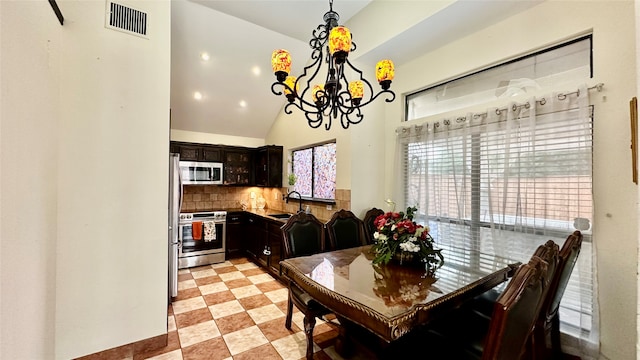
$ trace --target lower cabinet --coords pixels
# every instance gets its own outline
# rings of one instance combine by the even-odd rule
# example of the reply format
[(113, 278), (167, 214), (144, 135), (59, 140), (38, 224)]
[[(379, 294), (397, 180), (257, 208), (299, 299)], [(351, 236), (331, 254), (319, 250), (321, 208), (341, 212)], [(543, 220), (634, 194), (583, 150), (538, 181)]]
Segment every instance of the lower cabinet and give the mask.
[(280, 221), (267, 219), (254, 214), (246, 213), (247, 219), (245, 228), (241, 237), (247, 257), (270, 272), (275, 278), (281, 278), (279, 262), (283, 257), (283, 251), (281, 226), (285, 224)]
[(268, 227), (268, 243), (270, 248), (269, 269), (275, 276), (280, 277), (281, 275), (281, 271), (279, 262), (283, 259), (283, 237), (281, 227), (285, 224), (279, 223), (269, 222)]
[(246, 216), (244, 212), (238, 211), (234, 212), (228, 212), (226, 222), (226, 258), (229, 259), (245, 256), (245, 249), (243, 245), (243, 242), (246, 224)]

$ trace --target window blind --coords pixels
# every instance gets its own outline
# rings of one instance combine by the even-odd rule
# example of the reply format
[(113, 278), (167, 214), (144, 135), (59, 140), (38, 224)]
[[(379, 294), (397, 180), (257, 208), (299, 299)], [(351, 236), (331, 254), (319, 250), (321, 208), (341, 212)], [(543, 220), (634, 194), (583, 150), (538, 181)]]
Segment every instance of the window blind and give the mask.
[[(593, 216), (592, 175), (592, 156), (593, 108), (576, 98), (561, 100), (554, 94), (522, 104), (512, 103), (502, 109), (491, 109), (481, 114), (473, 114), (397, 129), (401, 180), (399, 194), (405, 206), (418, 206), (417, 220), (428, 224), (447, 261), (447, 251), (454, 252), (456, 248), (470, 248), (524, 262), (528, 261), (537, 247), (550, 239), (562, 246), (567, 236), (577, 229), (584, 234), (582, 250), (561, 303), (560, 316), (563, 332), (591, 339), (590, 333), (594, 330), (594, 298), (592, 238), (590, 226)], [(491, 265), (477, 258), (479, 267), (491, 272)], [(581, 98), (589, 97), (584, 86)]]

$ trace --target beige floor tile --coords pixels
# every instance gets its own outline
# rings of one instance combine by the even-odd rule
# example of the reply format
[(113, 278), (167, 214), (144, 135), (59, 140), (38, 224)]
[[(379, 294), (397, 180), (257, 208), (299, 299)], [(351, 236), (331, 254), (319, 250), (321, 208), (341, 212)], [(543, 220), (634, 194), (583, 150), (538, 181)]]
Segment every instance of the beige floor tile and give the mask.
[(197, 285), (194, 279), (190, 279), (188, 280), (182, 281), (178, 283), (178, 288), (179, 292), (181, 290), (189, 289), (197, 287)]
[(227, 345), (232, 356), (264, 344), (268, 343), (268, 341), (257, 326), (253, 326), (241, 330), (224, 335), (223, 337)]
[(261, 294), (262, 294), (262, 290), (261, 292), (255, 285), (247, 285), (249, 286), (244, 286), (232, 289), (231, 288), (231, 292), (239, 299)]
[(180, 340), (181, 347), (185, 347), (210, 339), (217, 337), (221, 335), (215, 321), (211, 320), (190, 326), (184, 328), (178, 329), (178, 333)]
[(168, 316), (168, 327), (167, 332), (169, 332), (177, 330), (175, 319), (176, 318), (172, 315), (170, 316)]
[(223, 280), (221, 281), (226, 281), (238, 279), (245, 278), (244, 274), (242, 272), (238, 271), (231, 271), (233, 272), (223, 273), (219, 274), (219, 277)]
[(234, 314), (245, 311), (241, 304), (236, 300), (232, 300), (234, 301), (230, 301), (222, 303), (209, 306), (209, 310), (210, 310), (214, 319), (216, 319)]
[(272, 291), (266, 292), (264, 294), (275, 303), (283, 301), (286, 301), (288, 298), (288, 291), (290, 291), (286, 288), (276, 290)]
[(176, 350), (156, 356), (149, 358), (149, 360), (183, 360), (181, 349), (176, 349)]
[(211, 284), (201, 285), (199, 288), (202, 295), (206, 295), (220, 292), (228, 290), (228, 289), (227, 285), (223, 282), (216, 282)]
[(274, 281), (274, 279), (271, 275), (267, 274), (263, 274), (259, 275), (256, 275), (247, 277), (247, 279), (251, 281), (253, 284), (266, 283), (264, 282)]
[(240, 271), (241, 271), (258, 268), (258, 266), (251, 262), (247, 262), (247, 263), (236, 264), (235, 267)]
[(206, 307), (206, 304), (202, 296), (198, 296), (193, 298), (177, 301), (172, 304), (174, 314), (178, 314)]
[(190, 273), (190, 269), (179, 269), (178, 271), (178, 275), (186, 274)]
[[(297, 360), (305, 357), (307, 345), (306, 344), (306, 337), (304, 332), (299, 332), (293, 334), (271, 342), (272, 345), (276, 350), (282, 356), (283, 360)], [(321, 350), (314, 343), (314, 352)]]
[(217, 274), (214, 269), (206, 269), (206, 270), (194, 272), (191, 273), (193, 278), (195, 279), (207, 277), (217, 275)]
[(230, 263), (232, 262), (226, 261), (222, 263), (212, 264), (211, 266), (213, 269), (225, 267), (231, 266), (234, 264)]
[[(295, 312), (294, 310), (292, 317), (292, 322), (297, 325), (300, 329), (304, 329), (304, 315), (301, 311)], [(316, 328), (320, 325), (325, 323), (325, 321), (319, 318), (316, 318), (316, 322), (315, 327)], [(294, 308), (295, 310), (295, 306), (294, 304)], [(314, 329), (314, 333), (316, 332)]]
[(285, 315), (276, 305), (272, 304), (252, 309), (246, 311), (256, 324), (263, 323), (280, 317), (284, 317)]

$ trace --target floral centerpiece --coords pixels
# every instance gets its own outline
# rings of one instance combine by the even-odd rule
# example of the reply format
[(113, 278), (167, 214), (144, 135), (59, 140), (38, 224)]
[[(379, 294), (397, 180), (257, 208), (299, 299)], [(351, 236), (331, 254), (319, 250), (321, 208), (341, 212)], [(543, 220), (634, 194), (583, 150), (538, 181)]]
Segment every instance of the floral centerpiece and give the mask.
[(434, 249), (434, 240), (429, 233), (430, 229), (413, 221), (414, 214), (418, 209), (415, 207), (408, 207), (406, 213), (400, 212), (388, 212), (377, 217), (374, 221), (375, 230), (374, 237), (375, 242), (372, 248), (375, 254), (372, 264), (385, 264), (392, 260), (394, 260), (401, 264), (408, 263), (428, 266), (429, 270), (433, 270), (439, 267), (444, 263), (444, 259), (441, 253), (441, 249)]

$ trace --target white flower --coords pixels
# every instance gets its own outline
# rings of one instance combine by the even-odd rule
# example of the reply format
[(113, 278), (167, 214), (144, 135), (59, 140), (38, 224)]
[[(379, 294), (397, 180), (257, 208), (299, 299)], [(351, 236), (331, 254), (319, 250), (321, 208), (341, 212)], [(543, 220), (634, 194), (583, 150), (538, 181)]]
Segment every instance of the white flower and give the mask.
[(391, 227), (391, 231), (395, 231), (396, 227), (396, 226), (394, 223)]
[(417, 241), (417, 237), (416, 236), (412, 236), (407, 239), (411, 242), (415, 243)]
[(409, 252), (418, 252), (420, 249), (419, 245), (415, 244), (411, 242), (404, 242), (400, 244), (400, 246), (401, 250)]
[(387, 240), (387, 236), (384, 234), (377, 232), (375, 232), (374, 235), (374, 239), (380, 242), (385, 242)]

